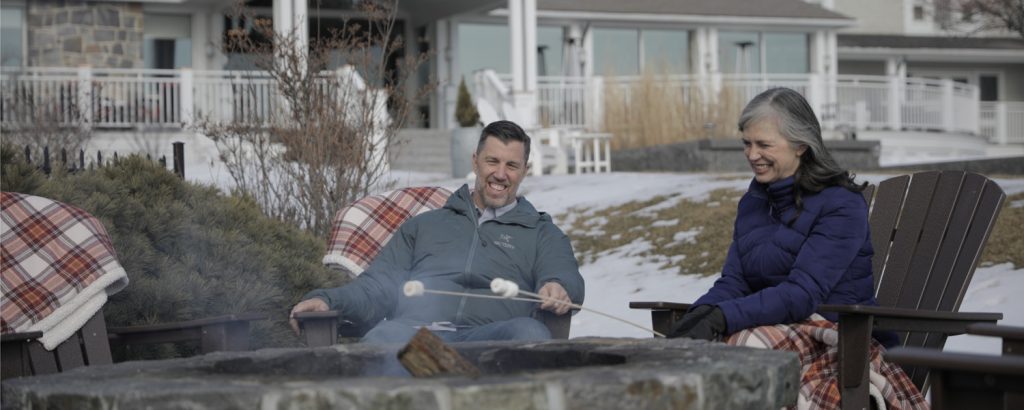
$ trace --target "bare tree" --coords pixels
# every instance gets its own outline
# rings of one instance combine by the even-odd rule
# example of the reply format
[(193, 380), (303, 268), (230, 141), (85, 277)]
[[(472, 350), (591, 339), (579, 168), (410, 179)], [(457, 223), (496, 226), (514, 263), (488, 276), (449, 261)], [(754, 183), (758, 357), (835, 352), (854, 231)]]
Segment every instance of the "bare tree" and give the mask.
[[(251, 55), (256, 66), (262, 71), (235, 85), (233, 120), (226, 122), (209, 117), (200, 122), (199, 131), (213, 138), (239, 192), (256, 198), (267, 215), (298, 225), (324, 237), (330, 233), (332, 218), (338, 209), (369, 193), (369, 189), (379, 183), (388, 169), (387, 156), (392, 141), (408, 116), (414, 103), (431, 90), (430, 85), (419, 86), (412, 95), (406, 94), (407, 82), (428, 56), (421, 54), (409, 59), (399, 56), (406, 45), (401, 35), (395, 31), (396, 4), (362, 1), (356, 4), (360, 13), (359, 24), (347, 19), (342, 28), (330, 30), (328, 36), (312, 39), (308, 51), (296, 46), (297, 33), (275, 33), (270, 20), (254, 18), (251, 13), (240, 12), (241, 18), (254, 23), (251, 31), (234, 30), (229, 34), (228, 48)], [(331, 62), (345, 62), (339, 69), (327, 70)], [(388, 65), (389, 58), (398, 62)]]
[[(0, 99), (0, 129), (4, 142), (16, 145), (20, 149), (28, 147), (36, 161), (41, 157), (44, 147), (48, 148), (53, 155), (63, 150), (72, 155), (83, 148), (92, 136), (90, 124), (91, 120), (85, 113), (89, 111), (80, 109), (80, 105), (87, 104), (78, 93), (78, 84), (74, 82), (58, 84), (54, 87), (33, 87), (32, 82), (19, 82), (20, 74), (5, 75)], [(60, 156), (55, 156), (57, 162), (61, 161)]]
[(1024, 0), (937, 0), (935, 4), (936, 20), (942, 28), (953, 31), (965, 31), (969, 34), (985, 31), (1008, 31), (1024, 38)]

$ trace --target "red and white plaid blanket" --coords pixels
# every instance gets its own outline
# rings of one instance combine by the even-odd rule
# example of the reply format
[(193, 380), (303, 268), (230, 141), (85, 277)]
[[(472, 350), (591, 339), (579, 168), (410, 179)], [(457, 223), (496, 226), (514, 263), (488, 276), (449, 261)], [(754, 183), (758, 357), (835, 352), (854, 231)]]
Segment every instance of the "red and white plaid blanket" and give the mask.
[(396, 190), (385, 194), (368, 196), (339, 211), (334, 219), (327, 255), (322, 259), (323, 264), (333, 268), (347, 271), (350, 277), (357, 277), (369, 265), (400, 225), (413, 216), (443, 206), (452, 193), (445, 188), (437, 187), (411, 187)]
[(0, 195), (2, 230), (0, 238), (0, 250), (2, 256), (2, 291), (4, 302), (0, 312), (2, 333), (40, 331), (44, 334), (40, 340), (45, 348), (51, 350), (74, 334), (89, 319), (102, 308), (108, 297), (124, 288), (129, 283), (125, 271), (116, 259), (115, 252), (106, 230), (98, 220), (81, 209), (45, 198), (3, 191)]
[[(764, 326), (740, 331), (727, 338), (726, 343), (733, 345), (797, 352), (802, 367), (800, 388), (797, 405), (797, 409), (840, 409), (841, 399), (839, 383), (838, 354), (838, 325), (815, 313), (807, 320), (797, 323), (785, 325)], [(880, 409), (928, 409), (929, 405), (921, 393), (898, 365), (883, 361), (880, 355), (885, 348), (872, 338), (870, 350), (871, 358), (869, 366), (870, 395)]]

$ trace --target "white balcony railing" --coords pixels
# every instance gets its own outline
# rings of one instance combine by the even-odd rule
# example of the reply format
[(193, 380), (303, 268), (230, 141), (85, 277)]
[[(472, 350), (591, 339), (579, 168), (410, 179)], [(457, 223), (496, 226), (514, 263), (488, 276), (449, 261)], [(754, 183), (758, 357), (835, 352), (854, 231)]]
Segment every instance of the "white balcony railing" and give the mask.
[[(0, 71), (0, 121), (6, 126), (15, 126), (41, 120), (92, 127), (111, 128), (163, 127), (182, 128), (203, 120), (218, 123), (267, 119), (280, 108), (281, 100), (275, 81), (264, 71), (228, 71), (129, 69), (53, 68), (5, 68)], [(365, 88), (362, 80), (354, 70), (345, 67), (332, 71), (324, 71), (322, 75), (335, 78), (335, 82), (324, 81), (325, 86)], [(341, 92), (338, 98), (351, 98), (353, 94)], [(375, 98), (376, 105), (382, 105), (381, 98)]]
[(1024, 143), (1024, 102), (1000, 101), (996, 102), (981, 102), (979, 115), (980, 129), (981, 135), (989, 138), (990, 142), (1001, 144), (1013, 143), (1018, 144)]

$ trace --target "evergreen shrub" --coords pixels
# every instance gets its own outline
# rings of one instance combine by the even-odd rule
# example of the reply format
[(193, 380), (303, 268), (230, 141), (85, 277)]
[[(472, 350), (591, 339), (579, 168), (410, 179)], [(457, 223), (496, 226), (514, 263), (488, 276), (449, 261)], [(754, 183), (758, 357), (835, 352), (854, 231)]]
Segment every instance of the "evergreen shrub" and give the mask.
[[(265, 217), (251, 198), (223, 194), (216, 188), (183, 181), (158, 164), (137, 156), (130, 156), (112, 165), (71, 175), (56, 175), (34, 186), (30, 183), (10, 184), (11, 190), (28, 187), (23, 193), (46, 197), (82, 208), (100, 219), (110, 234), (119, 260), (128, 273), (130, 284), (109, 300), (103, 310), (108, 326), (122, 326), (165, 323), (241, 312), (265, 312), (271, 320), (252, 322), (252, 348), (300, 345), (287, 324), (288, 311), (304, 294), (312, 289), (339, 285), (345, 280), (320, 264), (326, 245), (314, 236), (287, 224)], [(128, 358), (163, 358), (185, 354), (195, 346), (163, 347), (116, 353)], [(8, 189), (8, 170), (25, 170), (5, 153), (3, 157), (4, 189)], [(33, 179), (19, 174), (19, 182)]]

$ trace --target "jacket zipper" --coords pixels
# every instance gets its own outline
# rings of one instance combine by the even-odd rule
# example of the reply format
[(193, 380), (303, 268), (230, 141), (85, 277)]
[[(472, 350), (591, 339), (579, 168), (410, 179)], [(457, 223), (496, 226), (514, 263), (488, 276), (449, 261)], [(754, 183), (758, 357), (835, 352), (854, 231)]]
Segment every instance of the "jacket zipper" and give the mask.
[[(464, 283), (469, 283), (470, 277), (470, 270), (473, 260), (479, 239), (479, 224), (475, 206), (470, 195), (469, 201), (469, 213), (471, 221), (474, 227), (474, 235), (470, 245), (463, 273), (464, 278)], [(467, 300), (467, 296), (462, 296), (460, 300), (455, 319), (455, 324), (462, 324), (463, 311)]]

